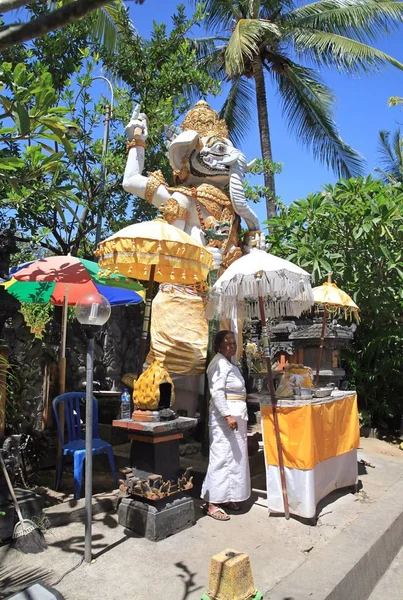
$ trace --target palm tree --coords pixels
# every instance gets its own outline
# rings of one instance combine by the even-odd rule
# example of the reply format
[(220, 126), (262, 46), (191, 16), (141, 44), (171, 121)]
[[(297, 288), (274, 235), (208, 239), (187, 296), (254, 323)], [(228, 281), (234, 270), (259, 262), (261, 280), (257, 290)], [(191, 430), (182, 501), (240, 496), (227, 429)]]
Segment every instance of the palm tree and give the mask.
[[(205, 39), (203, 60), (219, 74), (224, 70), (232, 85), (222, 113), (228, 117), (230, 127), (237, 122), (244, 127), (249, 114), (244, 110), (253, 93), (253, 82), (263, 160), (273, 162), (267, 103), (265, 75), (269, 74), (279, 93), (288, 125), (305, 147), (311, 150), (314, 156), (330, 167), (340, 176), (347, 177), (361, 173), (362, 157), (341, 139), (332, 117), (334, 94), (322, 81), (315, 68), (332, 67), (348, 74), (378, 73), (387, 62), (402, 70), (403, 65), (392, 57), (374, 48), (371, 43), (400, 24), (403, 16), (403, 2), (392, 0), (323, 0), (296, 7), (293, 0), (206, 0), (207, 26), (217, 33), (215, 39)], [(273, 173), (266, 169), (264, 173), (265, 186), (271, 190), (266, 196), (267, 212), (269, 217), (275, 214), (275, 185)], [(304, 59), (308, 61), (309, 67), (298, 62)]]
[(381, 172), (385, 180), (394, 183), (403, 183), (403, 137), (399, 127), (392, 136), (389, 131), (384, 130), (379, 132), (379, 156), (384, 169), (375, 169), (380, 172)]
[[(52, 0), (49, 3), (50, 10), (32, 19), (28, 22), (16, 23), (10, 23), (1, 27), (0, 32), (0, 51), (30, 40), (35, 39), (87, 16), (96, 11), (96, 20), (92, 22), (92, 34), (94, 39), (103, 44), (112, 51), (116, 48), (116, 37), (119, 32), (119, 26), (117, 22), (120, 10), (124, 10), (123, 0), (68, 0), (61, 4)], [(23, 7), (29, 4), (26, 0), (3, 0), (0, 4), (1, 13), (12, 11)], [(143, 4), (145, 0), (134, 0), (136, 4)]]

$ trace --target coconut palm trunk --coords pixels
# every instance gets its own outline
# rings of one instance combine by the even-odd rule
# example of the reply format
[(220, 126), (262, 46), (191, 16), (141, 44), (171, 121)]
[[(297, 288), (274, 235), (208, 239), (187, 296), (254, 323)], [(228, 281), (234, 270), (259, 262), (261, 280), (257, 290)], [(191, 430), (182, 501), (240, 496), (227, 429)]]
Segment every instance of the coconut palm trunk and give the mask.
[[(262, 155), (263, 161), (268, 161), (273, 162), (267, 102), (263, 65), (260, 56), (255, 56), (253, 62), (253, 76), (255, 83), (256, 102), (258, 118), (260, 141)], [(264, 185), (269, 191), (266, 196), (266, 201), (267, 217), (270, 218), (276, 215), (276, 205), (275, 184), (274, 173), (266, 167), (264, 170)]]
[[(287, 125), (305, 149), (341, 177), (348, 178), (357, 176), (363, 172), (363, 157), (342, 140), (333, 117), (334, 93), (321, 79), (321, 69), (333, 68), (350, 75), (364, 75), (381, 72), (384, 66), (391, 65), (403, 71), (403, 64), (371, 45), (396, 28), (400, 27), (403, 19), (403, 2), (399, 0), (320, 0), (300, 3), (294, 0), (205, 0), (206, 24), (217, 35), (197, 42), (202, 65), (207, 66), (214, 75), (232, 84), (220, 114), (226, 118), (232, 142), (239, 143), (250, 131), (251, 103), (256, 104), (263, 161), (272, 161), (271, 145), (265, 85), (265, 78), (270, 74), (272, 84), (276, 89)], [(264, 173), (264, 184), (270, 191), (266, 198), (268, 217), (275, 213), (275, 196), (274, 173), (266, 169)], [(253, 80), (255, 86), (248, 84)]]

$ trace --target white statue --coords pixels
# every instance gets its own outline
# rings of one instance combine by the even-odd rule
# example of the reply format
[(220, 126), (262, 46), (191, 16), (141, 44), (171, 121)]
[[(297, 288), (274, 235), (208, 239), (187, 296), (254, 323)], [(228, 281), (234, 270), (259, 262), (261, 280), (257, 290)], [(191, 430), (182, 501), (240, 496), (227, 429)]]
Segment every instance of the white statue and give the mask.
[[(138, 105), (126, 129), (129, 152), (123, 183), (124, 189), (158, 207), (164, 206), (164, 218), (203, 244), (212, 254), (218, 274), (243, 254), (239, 239), (241, 216), (249, 231), (244, 243), (246, 247), (252, 238), (261, 245), (261, 236), (258, 218), (246, 201), (243, 185), (244, 176), (249, 167), (243, 154), (230, 142), (225, 121), (219, 120), (218, 115), (205, 101), (200, 101), (186, 116), (181, 127), (181, 132), (169, 141), (168, 156), (174, 173), (175, 187), (168, 187), (160, 171), (143, 176), (145, 146), (148, 134), (148, 123), (146, 115), (139, 112)], [(164, 283), (153, 302), (150, 358), (163, 359), (170, 374), (176, 376), (177, 406), (181, 404), (181, 388), (186, 390), (186, 405), (189, 413), (193, 413), (199, 391), (199, 376), (204, 373), (208, 332), (202, 296), (193, 289)], [(190, 401), (189, 391), (193, 391), (193, 400)], [(224, 190), (228, 185), (229, 197)]]

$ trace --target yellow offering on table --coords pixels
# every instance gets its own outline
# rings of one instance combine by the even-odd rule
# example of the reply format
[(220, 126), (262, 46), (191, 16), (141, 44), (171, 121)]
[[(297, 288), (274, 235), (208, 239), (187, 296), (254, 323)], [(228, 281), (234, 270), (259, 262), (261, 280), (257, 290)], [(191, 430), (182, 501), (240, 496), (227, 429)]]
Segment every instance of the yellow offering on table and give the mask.
[(162, 364), (158, 361), (154, 361), (140, 376), (134, 384), (133, 397), (133, 402), (135, 406), (143, 410), (158, 410), (161, 398), (161, 394), (170, 394), (169, 406), (172, 406), (175, 400), (174, 384), (169, 374)]
[(312, 369), (301, 364), (289, 364), (284, 369), (281, 381), (276, 391), (276, 396), (279, 398), (288, 398), (293, 396), (297, 392), (298, 388), (309, 388), (313, 386), (313, 374)]

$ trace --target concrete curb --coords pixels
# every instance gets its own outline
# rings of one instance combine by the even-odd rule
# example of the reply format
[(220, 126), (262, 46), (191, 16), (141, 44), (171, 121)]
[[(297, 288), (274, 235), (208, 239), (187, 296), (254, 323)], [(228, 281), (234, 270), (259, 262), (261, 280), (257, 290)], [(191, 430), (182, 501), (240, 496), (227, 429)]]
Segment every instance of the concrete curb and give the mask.
[[(43, 513), (49, 521), (49, 527), (59, 527), (72, 522), (84, 522), (85, 518), (85, 499), (81, 498), (78, 500), (72, 500), (44, 509)], [(92, 502), (92, 511), (93, 515), (104, 513), (116, 512), (118, 501), (118, 492), (106, 494), (94, 495)]]
[(403, 476), (371, 506), (322, 550), (320, 554), (309, 557), (306, 562), (264, 595), (269, 600), (367, 600), (379, 580), (388, 568), (403, 544)]

